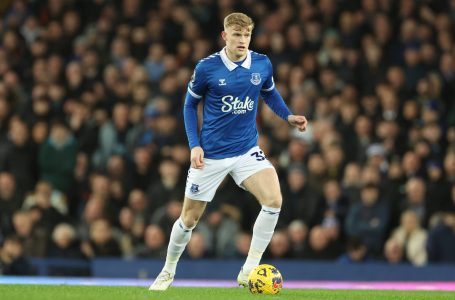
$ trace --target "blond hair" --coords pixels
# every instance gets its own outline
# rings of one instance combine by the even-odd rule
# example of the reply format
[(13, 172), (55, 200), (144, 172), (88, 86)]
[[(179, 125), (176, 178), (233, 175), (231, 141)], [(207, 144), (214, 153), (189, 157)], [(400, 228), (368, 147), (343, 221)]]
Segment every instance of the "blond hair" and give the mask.
[(229, 27), (234, 26), (242, 28), (251, 28), (251, 31), (254, 27), (254, 23), (252, 19), (248, 16), (246, 14), (240, 13), (231, 13), (224, 18), (224, 29), (226, 29)]

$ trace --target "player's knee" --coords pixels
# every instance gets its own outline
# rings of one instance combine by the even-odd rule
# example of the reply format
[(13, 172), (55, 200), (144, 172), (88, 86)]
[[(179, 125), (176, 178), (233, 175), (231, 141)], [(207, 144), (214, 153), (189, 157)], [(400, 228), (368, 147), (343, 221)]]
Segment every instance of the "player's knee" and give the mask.
[(277, 208), (281, 208), (282, 204), (282, 200), (281, 196), (276, 198), (275, 198), (270, 205), (270, 207)]
[(199, 217), (199, 216), (194, 215), (190, 213), (186, 214), (181, 214), (183, 215), (181, 217), (182, 221), (187, 228), (194, 228), (197, 224), (200, 218)]
[(270, 207), (277, 208), (281, 208), (282, 204), (282, 198), (280, 194), (275, 194), (277, 195), (271, 195), (265, 198), (262, 202), (263, 202), (262, 204), (267, 206)]

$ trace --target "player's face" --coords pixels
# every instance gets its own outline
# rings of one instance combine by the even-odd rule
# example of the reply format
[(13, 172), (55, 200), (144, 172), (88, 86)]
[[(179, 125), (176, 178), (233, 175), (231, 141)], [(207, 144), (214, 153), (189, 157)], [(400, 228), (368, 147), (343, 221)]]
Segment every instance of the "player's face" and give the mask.
[(223, 31), (222, 34), (223, 39), (226, 41), (226, 48), (228, 57), (232, 60), (237, 61), (243, 60), (246, 56), (248, 52), (248, 48), (251, 40), (251, 34), (252, 30), (251, 26), (249, 27), (230, 26)]

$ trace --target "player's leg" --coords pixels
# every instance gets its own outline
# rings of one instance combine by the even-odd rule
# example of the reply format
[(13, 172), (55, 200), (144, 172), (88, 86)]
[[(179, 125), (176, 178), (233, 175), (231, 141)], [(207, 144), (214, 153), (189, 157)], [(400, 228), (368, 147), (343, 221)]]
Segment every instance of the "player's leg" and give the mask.
[(252, 193), (262, 206), (261, 210), (255, 222), (253, 229), (253, 236), (248, 256), (239, 274), (238, 279), (239, 284), (244, 286), (247, 285), (247, 279), (249, 274), (259, 263), (266, 248), (271, 240), (280, 212), (282, 200), (278, 176), (271, 163), (265, 158), (264, 154), (259, 147), (255, 147), (242, 157), (237, 166), (231, 173), (237, 184)]
[(259, 264), (263, 254), (267, 247), (273, 235), (280, 213), (282, 201), (278, 177), (275, 169), (270, 168), (264, 169), (253, 175), (243, 182), (243, 186), (255, 196), (262, 206), (261, 210), (255, 222), (253, 229), (253, 234), (249, 252), (246, 261), (242, 268), (238, 278), (239, 284), (246, 285), (249, 273)]
[(170, 237), (165, 264), (162, 270), (148, 290), (166, 290), (173, 281), (178, 261), (191, 237), (192, 231), (194, 229), (203, 213), (207, 204), (205, 201), (193, 200), (185, 197), (180, 218), (174, 223)]
[(192, 200), (186, 197), (185, 196), (181, 217), (174, 223), (171, 234), (169, 243), (165, 265), (163, 269), (172, 274), (175, 274), (177, 263), (179, 259), (191, 237), (192, 231), (196, 226), (205, 209), (207, 202), (204, 201)]
[(198, 169), (190, 168), (188, 175), (186, 184), (185, 197), (181, 215), (179, 219), (174, 223), (171, 234), (167, 252), (166, 262), (161, 272), (150, 287), (149, 290), (166, 290), (173, 281), (178, 261), (191, 237), (192, 230), (193, 230), (203, 213), (207, 203), (212, 200), (218, 187), (229, 171), (226, 167), (225, 161), (221, 160), (217, 160), (205, 159), (205, 165), (203, 169)]

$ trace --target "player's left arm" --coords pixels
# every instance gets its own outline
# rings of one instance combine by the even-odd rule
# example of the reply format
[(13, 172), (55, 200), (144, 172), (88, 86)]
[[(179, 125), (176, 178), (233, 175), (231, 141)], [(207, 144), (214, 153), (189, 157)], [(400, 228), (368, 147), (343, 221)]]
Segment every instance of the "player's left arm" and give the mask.
[(269, 65), (270, 75), (265, 82), (262, 87), (261, 92), (261, 96), (269, 107), (271, 108), (273, 112), (286, 121), (291, 125), (297, 128), (301, 131), (305, 131), (308, 122), (305, 116), (293, 115), (287, 106), (284, 100), (280, 94), (277, 90), (274, 83), (272, 74), (273, 74), (272, 66), (270, 60), (267, 59)]

